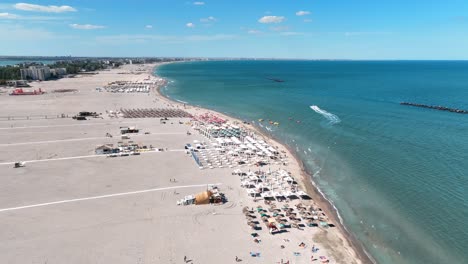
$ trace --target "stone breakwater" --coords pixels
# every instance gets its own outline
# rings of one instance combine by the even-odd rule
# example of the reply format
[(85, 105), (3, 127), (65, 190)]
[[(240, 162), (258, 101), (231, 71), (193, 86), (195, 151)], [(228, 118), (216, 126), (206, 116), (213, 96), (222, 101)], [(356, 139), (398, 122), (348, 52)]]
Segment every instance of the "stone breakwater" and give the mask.
[(403, 105), (419, 107), (424, 108), (434, 109), (442, 111), (447, 111), (451, 112), (464, 114), (468, 114), (468, 110), (459, 109), (455, 108), (451, 108), (442, 106), (436, 106), (421, 104), (414, 103), (408, 102), (402, 102), (399, 104)]

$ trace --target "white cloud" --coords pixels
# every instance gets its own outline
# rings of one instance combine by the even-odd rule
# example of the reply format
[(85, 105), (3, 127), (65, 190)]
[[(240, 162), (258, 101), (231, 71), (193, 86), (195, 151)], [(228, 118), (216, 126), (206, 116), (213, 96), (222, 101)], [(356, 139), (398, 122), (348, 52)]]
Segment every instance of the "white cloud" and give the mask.
[(313, 22), (312, 21), (312, 19), (304, 19), (303, 21), (307, 23)]
[(301, 11), (303, 10), (296, 12), (297, 17), (298, 16), (303, 16), (308, 15), (311, 13), (308, 11)]
[(2, 12), (4, 13), (0, 13), (0, 20), (21, 20), (40, 21), (60, 20), (62, 21), (65, 20), (69, 19), (65, 17), (49, 16), (22, 16), (10, 13), (8, 13)]
[(15, 19), (19, 18), (19, 16), (14, 14), (8, 13), (0, 13), (0, 19)]
[(258, 20), (258, 22), (266, 24), (271, 23), (280, 23), (284, 21), (285, 17), (281, 16), (264, 16)]
[(105, 26), (99, 25), (83, 24), (70, 24), (69, 26), (75, 29), (88, 30), (101, 29), (105, 28)]
[(186, 27), (191, 28), (195, 27), (195, 24), (190, 22), (186, 24)]
[(218, 20), (214, 17), (212, 16), (210, 16), (206, 18), (201, 18), (200, 21), (206, 23), (210, 22), (214, 22)]
[(251, 29), (246, 32), (249, 34), (255, 35), (262, 34), (262, 32), (258, 30), (252, 29)]
[(355, 36), (372, 35), (388, 35), (392, 33), (390, 32), (367, 32), (363, 31), (361, 32), (345, 32), (344, 35), (348, 37), (351, 36)]
[(205, 2), (201, 2), (197, 1), (198, 2), (193, 2), (193, 5), (205, 5)]
[(76, 9), (70, 6), (65, 5), (61, 6), (49, 5), (50, 6), (39, 5), (24, 3), (18, 3), (13, 6), (17, 9), (25, 11), (46, 12), (52, 13), (73, 12), (77, 11)]
[(182, 37), (183, 40), (190, 41), (211, 41), (224, 40), (228, 40), (233, 39), (237, 37), (236, 35), (222, 34), (218, 34), (214, 35), (194, 35)]
[(289, 31), (287, 32), (281, 32), (280, 35), (285, 36), (300, 36), (305, 34), (301, 32), (293, 32)]
[(147, 29), (151, 29), (154, 27), (151, 25), (146, 25), (145, 28)]

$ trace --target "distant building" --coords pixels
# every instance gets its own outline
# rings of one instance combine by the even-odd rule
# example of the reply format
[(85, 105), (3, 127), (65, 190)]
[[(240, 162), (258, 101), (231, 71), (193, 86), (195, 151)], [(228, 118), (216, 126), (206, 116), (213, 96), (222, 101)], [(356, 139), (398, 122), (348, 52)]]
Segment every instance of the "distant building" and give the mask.
[(25, 69), (20, 69), (21, 77), (21, 79), (26, 80), (30, 79), (35, 80), (42, 80), (40, 81), (46, 80), (51, 77), (51, 72), (49, 67), (41, 66), (30, 66), (29, 68)]
[(51, 75), (55, 77), (60, 77), (67, 74), (66, 68), (57, 68), (49, 70), (51, 71)]
[(21, 77), (22, 80), (39, 80), (43, 81), (48, 79), (51, 77), (60, 77), (67, 74), (66, 68), (60, 68), (50, 69), (49, 67), (45, 66), (30, 66), (29, 68), (25, 69), (20, 69)]
[(24, 80), (10, 80), (6, 82), (7, 86), (18, 87), (24, 87), (28, 86), (27, 82)]
[(114, 148), (112, 144), (108, 144), (104, 145), (98, 146), (95, 148), (95, 153), (98, 155), (107, 154), (118, 153), (119, 151), (119, 149), (118, 148)]
[(120, 127), (120, 131), (122, 135), (132, 133), (138, 133), (139, 131), (140, 130), (135, 127)]

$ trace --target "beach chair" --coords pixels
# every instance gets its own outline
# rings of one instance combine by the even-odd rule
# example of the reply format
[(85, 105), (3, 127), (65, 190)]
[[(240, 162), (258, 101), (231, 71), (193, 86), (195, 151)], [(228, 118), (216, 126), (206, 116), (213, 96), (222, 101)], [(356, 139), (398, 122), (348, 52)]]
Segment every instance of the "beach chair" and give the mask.
[(250, 252), (251, 257), (260, 257), (260, 253), (258, 252)]

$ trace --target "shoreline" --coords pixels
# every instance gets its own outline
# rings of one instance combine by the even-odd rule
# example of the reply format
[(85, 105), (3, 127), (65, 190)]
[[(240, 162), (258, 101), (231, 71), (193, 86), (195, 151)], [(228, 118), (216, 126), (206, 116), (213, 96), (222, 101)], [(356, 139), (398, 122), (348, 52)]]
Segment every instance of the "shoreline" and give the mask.
[(330, 217), (336, 224), (336, 226), (344, 236), (347, 240), (351, 247), (355, 250), (358, 255), (360, 260), (364, 263), (370, 263), (374, 264), (378, 262), (366, 251), (364, 247), (346, 227), (343, 222), (342, 218), (333, 202), (326, 197), (325, 195), (312, 179), (312, 177), (306, 169), (304, 163), (293, 150), (290, 146), (282, 142), (278, 139), (272, 135), (269, 135), (255, 127), (255, 131), (258, 131), (261, 135), (266, 137), (272, 140), (277, 144), (281, 145), (287, 149), (289, 153), (295, 160), (299, 164), (301, 173), (301, 184), (305, 188), (305, 192), (311, 196), (317, 203), (321, 208), (324, 208), (327, 213)]
[[(168, 82), (164, 77), (157, 75), (155, 71), (161, 66), (167, 64), (177, 62), (169, 62), (158, 64), (151, 68), (150, 74), (155, 77), (161, 78), (165, 80), (165, 86), (159, 86), (156, 90), (156, 97), (175, 105), (193, 107), (197, 109), (201, 109), (218, 115), (229, 120), (233, 120), (239, 122), (242, 127), (252, 130), (261, 136), (286, 149), (286, 155), (290, 156), (298, 166), (299, 178), (298, 176), (299, 185), (304, 188), (305, 192), (315, 201), (320, 208), (323, 208), (329, 218), (334, 222), (340, 233), (354, 251), (358, 260), (362, 263), (377, 263), (369, 253), (365, 249), (361, 242), (346, 228), (338, 211), (333, 202), (326, 198), (325, 196), (318, 186), (313, 182), (312, 177), (307, 171), (303, 162), (291, 148), (290, 146), (282, 142), (271, 134), (262, 130), (259, 126), (253, 124), (245, 125), (241, 119), (210, 109), (199, 106), (192, 105), (188, 103), (177, 100), (165, 95), (161, 92), (161, 88), (167, 86)], [(293, 162), (287, 162), (290, 164)]]

